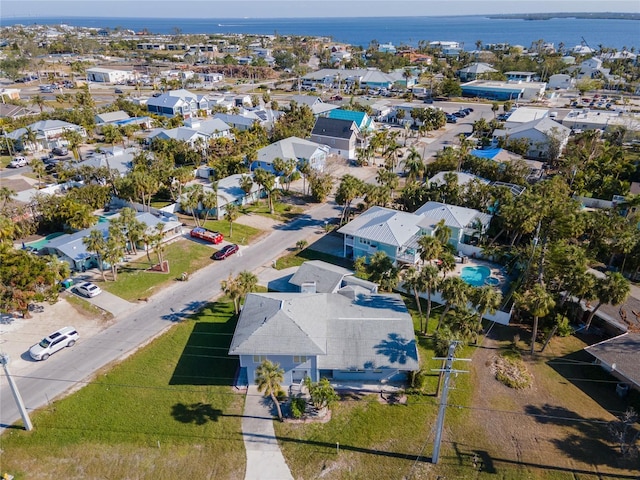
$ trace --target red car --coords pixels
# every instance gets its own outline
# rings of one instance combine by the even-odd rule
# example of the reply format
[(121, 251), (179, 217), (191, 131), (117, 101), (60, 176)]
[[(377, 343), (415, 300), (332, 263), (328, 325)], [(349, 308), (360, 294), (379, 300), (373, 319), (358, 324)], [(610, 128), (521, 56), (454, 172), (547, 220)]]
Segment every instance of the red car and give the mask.
[(238, 252), (240, 247), (236, 244), (229, 244), (231, 245), (227, 245), (213, 255), (214, 260), (222, 260), (233, 254)]
[(220, 244), (223, 240), (223, 236), (221, 233), (208, 230), (202, 227), (196, 227), (191, 230), (190, 237), (197, 238), (206, 241), (213, 244)]

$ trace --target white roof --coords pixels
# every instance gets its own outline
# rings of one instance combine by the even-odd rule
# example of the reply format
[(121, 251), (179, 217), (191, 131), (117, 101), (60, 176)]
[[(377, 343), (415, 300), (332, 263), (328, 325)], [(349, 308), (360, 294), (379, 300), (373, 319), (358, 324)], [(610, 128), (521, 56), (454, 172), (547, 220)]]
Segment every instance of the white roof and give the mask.
[(450, 205), (438, 202), (430, 202), (425, 204), (414, 213), (421, 218), (419, 225), (424, 228), (434, 228), (439, 221), (444, 220), (445, 226), (461, 229), (470, 227), (476, 219), (481, 221), (483, 225), (488, 226), (492, 216), (478, 211), (477, 210), (464, 207)]
[(374, 206), (338, 230), (341, 234), (356, 235), (361, 238), (379, 242), (387, 245), (398, 246), (402, 246), (415, 234), (420, 230), (418, 223), (421, 217), (411, 213), (398, 211), (378, 206)]

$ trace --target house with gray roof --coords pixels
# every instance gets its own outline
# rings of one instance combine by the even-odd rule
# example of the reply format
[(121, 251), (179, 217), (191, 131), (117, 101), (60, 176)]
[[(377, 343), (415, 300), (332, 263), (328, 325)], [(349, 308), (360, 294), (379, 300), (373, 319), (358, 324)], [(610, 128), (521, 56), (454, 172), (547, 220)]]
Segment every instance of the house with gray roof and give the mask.
[(363, 294), (351, 295), (340, 293), (251, 293), (247, 295), (231, 343), (229, 355), (239, 356), (241, 375), (254, 383), (258, 366), (266, 359), (278, 364), (284, 371), (283, 385), (301, 384), (307, 376), (314, 382), (326, 377), (332, 382), (382, 382), (406, 380), (406, 373), (420, 369), (412, 319), (400, 295)]
[[(82, 127), (62, 120), (43, 120), (32, 123), (26, 127), (15, 130), (5, 135), (5, 137), (14, 142), (16, 149), (20, 151), (26, 149), (33, 151), (39, 151), (43, 149), (50, 149), (68, 145), (68, 141), (63, 136), (66, 131), (77, 131), (83, 138), (87, 136), (86, 130)], [(35, 133), (35, 143), (30, 143), (25, 137), (29, 130)]]
[(323, 171), (325, 166), (327, 157), (329, 153), (329, 147), (318, 143), (296, 137), (290, 137), (271, 144), (258, 150), (257, 155), (257, 159), (252, 162), (250, 166), (250, 171), (261, 168), (275, 174), (273, 166), (273, 161), (277, 158), (284, 160), (295, 159), (297, 166), (305, 163), (309, 164), (314, 170)]
[(299, 105), (306, 105), (310, 108), (313, 113), (315, 117), (322, 116), (326, 116), (327, 113), (335, 109), (339, 108), (338, 106), (330, 103), (325, 103), (320, 97), (311, 95), (295, 95), (291, 98), (291, 102), (295, 102)]
[(365, 293), (377, 293), (378, 289), (378, 285), (369, 281), (355, 277), (353, 271), (330, 263), (319, 260), (305, 261), (296, 271), (287, 283), (295, 287), (295, 291), (303, 293), (335, 293), (346, 287), (357, 288), (363, 289)]
[[(70, 234), (65, 234), (51, 239), (40, 249), (40, 253), (58, 256), (60, 260), (68, 263), (72, 271), (84, 271), (90, 268), (98, 267), (98, 258), (96, 254), (87, 250), (83, 242), (84, 238), (89, 236), (92, 230), (99, 230), (105, 239), (108, 238), (108, 229), (111, 221), (120, 215), (116, 214), (109, 217), (103, 217), (100, 222), (90, 228)], [(156, 216), (148, 212), (141, 212), (136, 215), (136, 219), (146, 225), (149, 232), (155, 232), (158, 224), (162, 223), (163, 241), (166, 242), (182, 235), (182, 223), (172, 218)], [(146, 244), (136, 246), (141, 249), (149, 248)], [(105, 263), (102, 268), (109, 268)]]
[(78, 167), (87, 166), (95, 168), (107, 168), (111, 171), (116, 170), (120, 176), (125, 176), (131, 169), (133, 164), (133, 160), (136, 155), (140, 153), (140, 148), (123, 148), (119, 146), (113, 146), (109, 147), (103, 147), (98, 151), (94, 151), (84, 156), (83, 160), (73, 166)]
[(217, 113), (213, 115), (213, 119), (220, 119), (231, 127), (241, 131), (249, 130), (255, 123), (263, 124), (263, 120), (255, 113), (245, 110), (242, 114), (222, 113)]
[(623, 383), (637, 390), (640, 390), (640, 368), (638, 368), (638, 359), (640, 356), (640, 333), (632, 333), (628, 332), (607, 340), (583, 348), (596, 359), (596, 363)]
[(491, 74), (499, 72), (489, 64), (480, 62), (476, 62), (468, 66), (457, 71), (457, 74), (461, 82), (465, 82), (474, 80), (478, 79), (487, 78)]
[(344, 235), (343, 254), (347, 258), (369, 257), (381, 250), (395, 262), (414, 264), (419, 261), (418, 242), (423, 235), (434, 236), (440, 221), (449, 228), (451, 233), (448, 242), (458, 251), (467, 255), (476, 254), (477, 247), (473, 246), (476, 237), (488, 229), (492, 216), (472, 209), (450, 205), (438, 202), (428, 202), (414, 213), (402, 212), (379, 206), (373, 206), (337, 231)]
[(166, 91), (158, 97), (151, 97), (146, 102), (147, 110), (151, 113), (167, 117), (173, 117), (180, 114), (184, 119), (198, 116), (198, 111), (202, 110), (208, 113), (210, 108), (207, 97), (203, 95), (198, 95), (183, 89)]
[(529, 149), (526, 155), (527, 158), (536, 159), (544, 159), (548, 158), (550, 143), (556, 139), (560, 141), (560, 151), (565, 147), (568, 141), (571, 129), (557, 122), (551, 118), (546, 116), (541, 118), (524, 123), (509, 129), (498, 129), (493, 132), (493, 140), (494, 144), (499, 145), (501, 139), (517, 140), (522, 138), (528, 140), (529, 144)]
[(323, 117), (318, 117), (311, 133), (310, 140), (319, 144), (327, 145), (330, 149), (330, 152), (348, 159), (355, 159), (355, 151), (360, 131), (353, 120), (335, 119)]

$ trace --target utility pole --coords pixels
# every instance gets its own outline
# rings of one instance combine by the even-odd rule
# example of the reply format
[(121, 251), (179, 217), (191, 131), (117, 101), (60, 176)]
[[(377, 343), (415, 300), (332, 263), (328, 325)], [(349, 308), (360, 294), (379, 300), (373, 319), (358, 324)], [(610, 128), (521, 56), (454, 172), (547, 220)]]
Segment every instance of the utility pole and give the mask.
[(27, 411), (25, 407), (21, 396), (13, 379), (10, 374), (8, 368), (8, 364), (10, 359), (9, 356), (3, 353), (0, 353), (0, 362), (4, 369), (9, 385), (23, 421), (25, 430), (29, 431), (33, 429), (33, 426), (30, 419)]
[(443, 372), (445, 376), (442, 396), (440, 402), (436, 428), (436, 433), (434, 443), (434, 447), (432, 459), (432, 463), (437, 465), (439, 458), (441, 441), (448, 395), (450, 378), (452, 373), (467, 373), (469, 371), (453, 370), (453, 361), (471, 361), (471, 359), (455, 359), (455, 350), (460, 341), (452, 341), (449, 346), (448, 354), (446, 358), (433, 358), (436, 360), (445, 360), (444, 368), (440, 369), (433, 369), (433, 371)]

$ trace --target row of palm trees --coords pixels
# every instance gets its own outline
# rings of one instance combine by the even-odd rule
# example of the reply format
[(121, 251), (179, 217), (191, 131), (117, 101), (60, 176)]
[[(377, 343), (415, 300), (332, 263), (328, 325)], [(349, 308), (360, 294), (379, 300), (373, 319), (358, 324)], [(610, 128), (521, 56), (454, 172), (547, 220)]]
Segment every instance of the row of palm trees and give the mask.
[(113, 281), (117, 281), (117, 272), (119, 264), (127, 253), (137, 254), (137, 244), (144, 243), (147, 259), (151, 262), (149, 248), (153, 249), (157, 256), (159, 264), (163, 265), (165, 248), (164, 239), (164, 223), (160, 222), (152, 228), (137, 219), (135, 210), (125, 207), (121, 212), (119, 217), (111, 221), (108, 229), (108, 233), (106, 237), (101, 229), (94, 229), (90, 231), (89, 235), (83, 238), (83, 243), (88, 251), (96, 254), (98, 265), (103, 281), (107, 280), (105, 275), (104, 264), (109, 263)]

